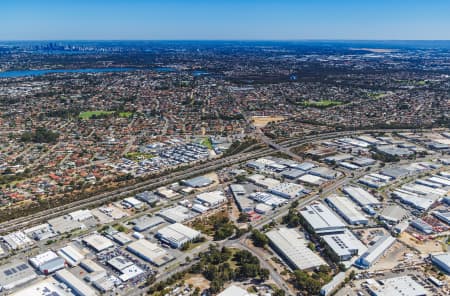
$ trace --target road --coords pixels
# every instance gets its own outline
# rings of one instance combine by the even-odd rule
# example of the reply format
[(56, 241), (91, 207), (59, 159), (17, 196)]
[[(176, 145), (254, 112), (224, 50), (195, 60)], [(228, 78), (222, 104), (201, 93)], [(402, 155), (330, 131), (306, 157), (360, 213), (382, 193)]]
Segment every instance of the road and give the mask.
[(204, 163), (197, 164), (178, 172), (171, 173), (154, 179), (150, 179), (142, 182), (99, 194), (61, 206), (39, 212), (35, 214), (0, 223), (0, 234), (3, 234), (27, 227), (39, 224), (49, 219), (63, 215), (76, 210), (97, 206), (111, 201), (130, 196), (142, 191), (149, 190), (195, 176), (207, 173), (225, 167), (244, 162), (251, 159), (269, 155), (277, 151), (285, 153), (294, 154), (289, 149), (297, 146), (317, 141), (334, 138), (372, 132), (401, 132), (412, 131), (407, 129), (393, 129), (389, 130), (377, 129), (372, 130), (334, 132), (302, 137), (298, 139), (292, 139), (276, 143), (265, 138), (265, 140), (270, 144), (270, 148), (262, 148), (251, 151), (217, 159)]

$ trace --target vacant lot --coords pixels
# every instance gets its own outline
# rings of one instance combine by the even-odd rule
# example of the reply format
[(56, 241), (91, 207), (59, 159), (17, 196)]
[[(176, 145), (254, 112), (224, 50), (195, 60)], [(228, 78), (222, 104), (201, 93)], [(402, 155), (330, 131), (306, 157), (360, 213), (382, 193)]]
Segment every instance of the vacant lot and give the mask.
[(90, 119), (93, 117), (99, 116), (103, 116), (108, 115), (114, 113), (114, 111), (110, 111), (99, 110), (95, 111), (88, 111), (82, 112), (79, 114), (79, 118), (84, 119)]
[(286, 118), (283, 116), (253, 116), (252, 118), (253, 124), (257, 127), (264, 127), (270, 122), (276, 122), (284, 120)]

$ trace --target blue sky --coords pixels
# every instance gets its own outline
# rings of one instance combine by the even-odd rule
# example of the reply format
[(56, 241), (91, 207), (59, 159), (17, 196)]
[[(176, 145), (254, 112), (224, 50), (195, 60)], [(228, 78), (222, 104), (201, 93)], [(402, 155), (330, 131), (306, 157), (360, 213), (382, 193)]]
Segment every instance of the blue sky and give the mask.
[(313, 39), (359, 39), (422, 40), (433, 39), (450, 40), (450, 0), (121, 0), (0, 0), (0, 40), (17, 40), (110, 39), (201, 40), (205, 39), (232, 40), (290, 40)]

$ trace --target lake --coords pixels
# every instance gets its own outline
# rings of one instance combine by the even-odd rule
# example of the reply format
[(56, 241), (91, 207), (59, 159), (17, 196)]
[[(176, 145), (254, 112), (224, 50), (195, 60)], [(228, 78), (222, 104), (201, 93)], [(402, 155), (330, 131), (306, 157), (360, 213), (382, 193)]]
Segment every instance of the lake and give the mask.
[[(0, 72), (0, 78), (13, 78), (31, 76), (39, 76), (52, 73), (98, 73), (119, 72), (123, 72), (141, 70), (148, 70), (150, 69), (132, 68), (85, 68), (81, 69), (53, 69), (31, 70), (26, 70), (10, 71)], [(154, 71), (159, 72), (173, 72), (177, 70), (169, 67), (159, 67), (154, 69)]]

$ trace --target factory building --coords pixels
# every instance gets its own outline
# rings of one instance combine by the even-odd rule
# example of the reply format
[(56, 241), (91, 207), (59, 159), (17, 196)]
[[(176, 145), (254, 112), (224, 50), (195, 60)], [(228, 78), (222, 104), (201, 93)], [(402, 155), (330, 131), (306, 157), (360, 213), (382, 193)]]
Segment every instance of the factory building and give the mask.
[(158, 267), (159, 267), (169, 262), (175, 258), (163, 249), (157, 245), (145, 239), (140, 239), (134, 242), (133, 242), (127, 246), (127, 250), (144, 260), (153, 264)]
[(450, 274), (450, 252), (445, 252), (447, 253), (435, 254), (431, 255), (431, 261), (439, 268), (443, 271), (448, 274)]
[(375, 207), (373, 206), (378, 206), (382, 203), (370, 193), (367, 191), (359, 187), (353, 186), (344, 186), (342, 191), (346, 194), (361, 207), (368, 206)]
[(281, 228), (280, 229), (268, 231), (267, 236), (273, 249), (287, 262), (290, 267), (294, 269), (309, 270), (323, 265), (327, 265), (325, 261), (306, 246), (308, 242), (294, 229)]
[(276, 186), (271, 188), (269, 192), (279, 196), (286, 199), (293, 199), (299, 197), (303, 195), (303, 191), (305, 188), (301, 185), (293, 183), (287, 182), (283, 182)]
[(83, 238), (82, 241), (87, 245), (96, 251), (99, 252), (103, 251), (110, 248), (114, 246), (114, 243), (109, 239), (99, 234), (95, 233), (90, 235)]
[(191, 228), (179, 223), (174, 223), (158, 230), (156, 237), (162, 241), (167, 243), (175, 248), (180, 248), (185, 244), (193, 241), (201, 236), (201, 233)]
[(81, 280), (71, 273), (66, 269), (63, 269), (56, 272), (56, 279), (61, 282), (67, 285), (76, 295), (81, 296), (93, 296), (98, 295), (91, 287), (86, 284)]
[(401, 276), (399, 277), (390, 278), (377, 281), (371, 279), (367, 280), (367, 286), (371, 295), (376, 296), (425, 296), (429, 294), (425, 288), (414, 280), (409, 276)]
[(20, 285), (22, 285), (31, 281), (37, 277), (37, 275), (31, 267), (26, 263), (22, 261), (16, 261), (12, 263), (0, 266), (0, 291), (6, 290), (10, 290)]
[(209, 207), (216, 207), (226, 202), (228, 198), (224, 195), (222, 191), (213, 191), (211, 192), (205, 192), (197, 195), (195, 201), (193, 202), (199, 203), (205, 205)]
[(355, 263), (355, 265), (361, 268), (366, 269), (370, 268), (394, 243), (396, 240), (395, 238), (389, 235), (386, 235), (382, 237), (363, 254)]
[(206, 177), (202, 176), (200, 176), (186, 180), (183, 180), (181, 183), (184, 185), (194, 188), (199, 188), (208, 186), (212, 184), (213, 182), (212, 180)]
[(412, 221), (411, 221), (410, 225), (425, 234), (432, 234), (434, 231), (432, 226), (421, 219), (419, 218)]
[(350, 230), (347, 230), (343, 233), (337, 234), (325, 235), (321, 237), (325, 243), (327, 247), (335, 257), (338, 261), (345, 261), (349, 260), (353, 257), (364, 253), (368, 248), (357, 238), (353, 234)]
[(71, 266), (77, 266), (85, 257), (85, 255), (77, 248), (71, 245), (62, 248), (57, 251), (57, 254), (67, 261), (65, 262)]
[(347, 197), (336, 195), (331, 195), (326, 198), (327, 203), (342, 217), (343, 217), (346, 222), (352, 225), (367, 225), (369, 221), (363, 214), (356, 209), (353, 203)]
[(29, 259), (29, 263), (35, 268), (39, 270), (42, 273), (46, 275), (50, 274), (56, 271), (65, 267), (65, 260), (57, 255), (54, 251), (48, 251), (46, 252), (38, 255)]
[(306, 222), (311, 230), (316, 233), (320, 235), (330, 234), (337, 233), (342, 233), (345, 231), (346, 227), (344, 223), (329, 209), (323, 204), (319, 202), (314, 202), (307, 206), (306, 206), (299, 211), (302, 217)]

